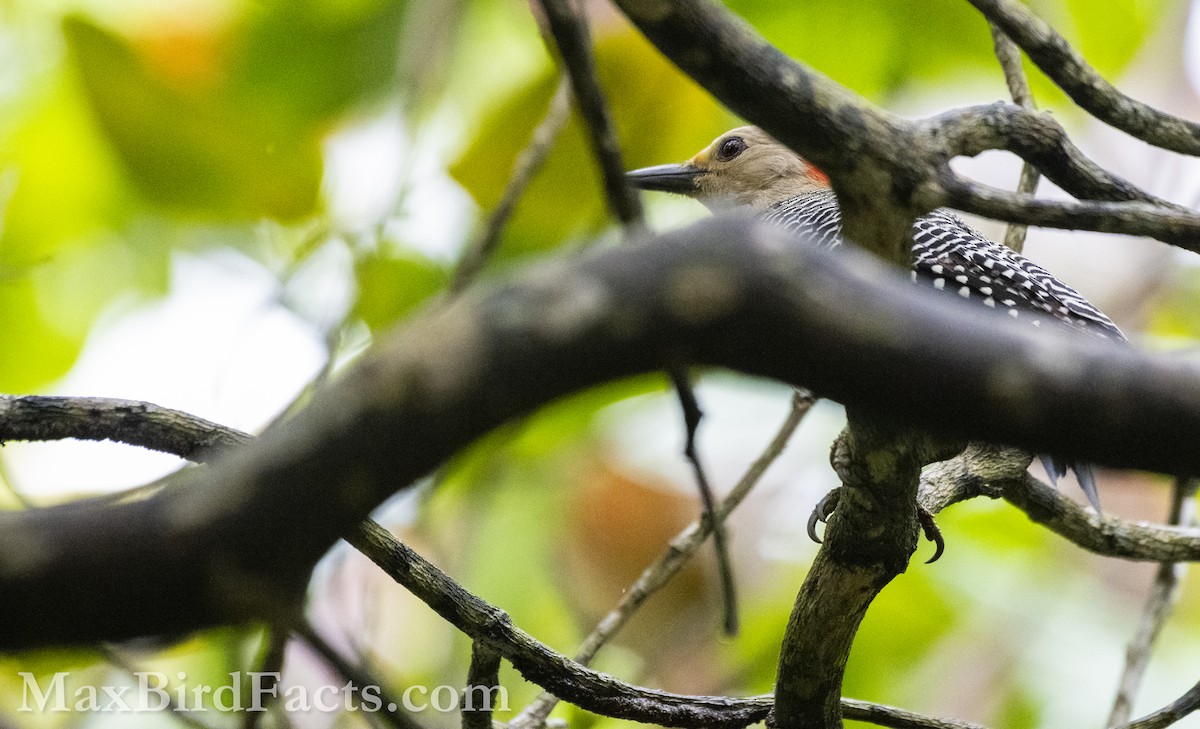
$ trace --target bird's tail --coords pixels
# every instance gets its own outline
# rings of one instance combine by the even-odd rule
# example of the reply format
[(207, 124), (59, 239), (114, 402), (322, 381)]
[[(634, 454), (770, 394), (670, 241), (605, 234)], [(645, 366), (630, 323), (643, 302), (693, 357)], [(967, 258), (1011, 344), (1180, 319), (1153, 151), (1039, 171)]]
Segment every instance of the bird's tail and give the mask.
[(1094, 471), (1091, 464), (1074, 462), (1043, 455), (1041, 461), (1048, 475), (1051, 484), (1057, 488), (1057, 480), (1067, 474), (1068, 470), (1074, 470), (1079, 484), (1089, 502), (1098, 514), (1102, 513), (1096, 486)]

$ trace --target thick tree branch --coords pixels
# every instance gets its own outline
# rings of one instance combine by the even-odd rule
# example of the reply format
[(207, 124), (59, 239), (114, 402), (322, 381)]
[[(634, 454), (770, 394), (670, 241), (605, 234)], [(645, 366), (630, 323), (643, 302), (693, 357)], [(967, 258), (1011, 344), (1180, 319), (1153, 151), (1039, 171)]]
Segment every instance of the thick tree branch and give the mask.
[(1026, 6), (1015, 0), (968, 0), (990, 21), (1001, 27), (1045, 74), (1081, 107), (1100, 120), (1141, 140), (1159, 147), (1190, 155), (1200, 155), (1200, 125), (1162, 112), (1125, 95), (1096, 73), (1056, 30), (1033, 14)]
[(850, 424), (836, 442), (831, 460), (842, 484), (822, 545), (797, 596), (781, 648), (776, 685), (776, 706), (770, 724), (780, 727), (833, 727), (842, 724), (841, 684), (853, 640), (871, 602), (892, 579), (904, 571), (918, 543), (917, 492), (923, 465), (950, 457), (963, 446), (937, 442), (907, 429), (880, 427), (878, 418), (863, 419), (855, 409), (846, 409)]
[(258, 440), (147, 499), (103, 507), (73, 505), (0, 515), (0, 646), (10, 648), (172, 633), (230, 621), (273, 617), (302, 594), (310, 568), (337, 538), (397, 488), (416, 480), (473, 439), (562, 395), (611, 379), (661, 369), (667, 361), (719, 365), (810, 387), (876, 417), (899, 412), (915, 426), (1123, 466), (1186, 474), (1200, 471), (1200, 376), (1191, 365), (1025, 325), (912, 285), (851, 248), (832, 254), (740, 218), (716, 219), (648, 242), (536, 267), (512, 283), (461, 297), (384, 340), (296, 417), (272, 427)]
[[(953, 503), (979, 495), (998, 497), (1008, 489), (1035, 489), (1043, 502), (1057, 502), (1059, 510), (1087, 519), (1085, 511), (1050, 487), (1027, 478), (1023, 473), (1030, 459), (1028, 453), (976, 444), (957, 457), (926, 470), (922, 476), (921, 504), (933, 513)], [(1180, 532), (1156, 527), (1150, 528), (1109, 520), (1112, 532), (1140, 531), (1135, 540), (1117, 540), (1127, 545), (1137, 543), (1152, 550), (1135, 556), (1144, 559), (1156, 559), (1167, 547), (1179, 559), (1200, 560), (1200, 533), (1180, 542)], [(844, 698), (841, 709), (846, 717), (888, 726), (903, 727), (971, 727), (964, 723), (911, 714), (895, 709)], [(46, 424), (46, 431), (58, 434), (53, 437), (76, 437), (106, 440), (105, 434), (79, 414), (98, 403), (94, 398), (79, 398), (81, 408), (74, 408), (71, 398), (60, 398), (55, 409), (43, 414), (58, 421)], [(233, 445), (249, 441), (250, 436), (179, 412), (180, 428), (177, 439), (197, 438), (197, 442)], [(793, 411), (780, 434), (750, 471), (730, 498), (741, 495), (763, 469), (770, 456), (781, 449), (786, 435), (797, 423), (803, 409)], [(435, 607), (463, 592), (447, 578), (417, 584), (425, 600)], [(112, 435), (141, 431), (138, 421), (162, 409), (147, 403), (117, 402), (131, 413)], [(387, 562), (396, 544), (380, 529), (381, 547), (365, 541), (357, 545), (377, 561)], [(694, 525), (684, 544), (673, 545), (668, 562), (673, 565), (680, 560), (675, 555), (696, 549), (704, 533)], [(1178, 703), (1129, 726), (1163, 726), (1184, 707)], [(464, 620), (455, 624), (471, 636), (484, 635), (491, 621)], [(388, 570), (404, 584), (426, 573), (420, 570)], [(522, 641), (513, 641), (504, 655), (523, 654)], [(1086, 533), (1091, 525), (1081, 528), (1077, 525), (1067, 527), (1068, 537)], [(476, 598), (469, 596), (485, 615), (496, 610)], [(554, 656), (553, 651), (535, 642), (533, 652)], [(1052, 520), (1045, 525), (1057, 531), (1063, 531), (1062, 521)], [(761, 700), (752, 700), (756, 711), (767, 711)], [(599, 698), (594, 710), (605, 712), (604, 698)], [(588, 675), (584, 673), (582, 692), (589, 691)], [(722, 516), (734, 507), (729, 501), (720, 510)], [(655, 570), (655, 584), (662, 581), (663, 570)], [(627, 687), (631, 697), (639, 696), (637, 687)]]
[[(579, 705), (604, 713), (640, 704), (631, 718), (669, 724), (678, 717), (677, 704), (694, 698), (641, 689), (585, 670), (584, 665), (603, 641), (603, 636), (596, 636), (581, 663), (572, 662), (516, 628), (499, 632), (503, 649), (496, 655), (480, 641), (486, 636), (496, 639), (496, 622), (508, 622), (504, 613), (469, 593), (377, 525), (369, 521), (357, 527), (350, 540), (390, 574), (465, 633), (477, 639), (468, 685), (495, 684), (493, 664), (498, 654), (510, 658), (519, 668), (533, 666), (530, 676), (542, 672), (554, 675), (555, 663), (578, 669), (558, 676), (550, 686), (565, 696), (578, 696)], [(104, 405), (120, 406), (132, 413), (111, 435), (140, 431), (140, 418), (152, 419), (162, 409), (144, 402), (103, 401), (93, 398), (59, 398), (56, 409), (42, 414), (55, 420), (42, 432), (54, 432), (54, 438), (73, 437), (107, 440), (101, 428), (79, 416), (82, 411)], [(655, 569), (649, 570), (638, 583), (636, 599), (623, 601), (623, 614), (607, 622), (607, 635), (620, 626), (636, 606), (668, 579), (699, 546), (712, 529), (707, 523), (696, 522), (674, 544)], [(745, 496), (783, 446), (813, 402), (812, 396), (798, 394), (780, 432), (717, 511), (719, 519), (727, 516)], [(867, 702), (847, 700), (843, 703), (847, 716), (883, 726), (970, 729), (974, 725), (930, 717)], [(190, 439), (225, 446), (249, 442), (253, 436), (177, 412), (174, 443)], [(765, 715), (771, 705), (769, 700), (712, 698), (720, 708), (705, 717), (705, 725), (740, 725), (748, 714)], [(358, 676), (358, 684), (366, 679), (305, 625), (300, 626), (298, 633), (328, 660), (335, 661), (339, 671)], [(468, 715), (473, 722), (486, 712)], [(202, 452), (198, 446), (191, 450), (195, 456)], [(399, 722), (406, 718), (388, 717)]]

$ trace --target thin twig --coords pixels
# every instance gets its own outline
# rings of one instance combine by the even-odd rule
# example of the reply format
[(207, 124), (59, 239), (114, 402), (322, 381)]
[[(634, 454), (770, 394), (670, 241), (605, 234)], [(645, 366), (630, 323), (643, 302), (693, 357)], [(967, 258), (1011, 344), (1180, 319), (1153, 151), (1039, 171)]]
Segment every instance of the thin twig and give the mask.
[(1121, 725), (1118, 729), (1163, 729), (1177, 722), (1189, 714), (1200, 708), (1200, 683), (1196, 683), (1191, 689), (1178, 699), (1167, 706), (1140, 719)]
[(1052, 228), (1101, 232), (1125, 235), (1147, 236), (1193, 252), (1200, 252), (1200, 215), (1136, 201), (1046, 200), (1004, 191), (967, 180), (951, 173), (942, 182), (942, 191), (937, 196), (937, 205), (952, 208), (998, 220)]
[[(482, 641), (473, 641), (466, 686), (461, 701), (462, 729), (492, 729), (492, 721), (493, 711), (492, 700), (499, 686), (500, 655)], [(480, 706), (475, 706), (474, 699), (481, 689), (485, 697)]]
[[(1015, 103), (1025, 108), (1034, 109), (1034, 104), (1032, 94), (1022, 66), (1020, 51), (1016, 45), (996, 24), (990, 23), (990, 27), (996, 56), (1002, 68), (1011, 95)], [(1017, 193), (1032, 195), (1036, 190), (1041, 175), (1035, 166), (1026, 161), (1022, 165)], [(1005, 245), (1018, 252), (1022, 252), (1028, 227), (1018, 223), (1010, 223), (1007, 227), (1004, 240)]]
[[(1159, 566), (1135, 633), (1127, 649), (1124, 668), (1108, 723), (1112, 727), (1128, 722), (1132, 713), (1133, 702), (1142, 683), (1149, 661), (1152, 649), (1161, 631), (1171, 614), (1179, 596), (1184, 565), (1176, 562), (1163, 562)], [(1195, 496), (1198, 484), (1197, 480), (1178, 478), (1173, 485), (1168, 524), (1185, 526), (1193, 524), (1195, 511)]]
[(985, 729), (982, 725), (964, 721), (927, 716), (913, 713), (893, 707), (849, 699), (842, 699), (843, 717), (849, 720), (872, 723), (894, 729)]
[(570, 0), (540, 0), (563, 65), (588, 132), (588, 137), (601, 172), (606, 195), (610, 207), (631, 235), (637, 235), (644, 232), (644, 217), (640, 198), (625, 179), (625, 169), (610, 112), (598, 80), (585, 15), (571, 7)]
[(483, 231), (467, 244), (451, 277), (448, 290), (451, 295), (458, 294), (474, 280), (498, 247), (502, 233), (517, 205), (533, 178), (543, 166), (555, 142), (569, 119), (570, 107), (570, 85), (564, 73), (559, 79), (555, 92), (543, 117), (534, 130), (528, 144), (517, 157), (508, 181), (499, 201), (486, 220)]
[[(604, 616), (582, 643), (573, 659), (581, 665), (588, 665), (598, 652), (628, 621), (648, 598), (664, 586), (687, 562), (702, 545), (709, 534), (714, 534), (712, 520), (704, 518), (692, 523), (671, 540), (667, 549), (655, 562), (647, 567), (633, 584), (623, 594), (617, 606)], [(721, 524), (744, 499), (769, 467), (783, 451), (795, 430), (816, 401), (811, 393), (799, 390), (794, 393), (789, 413), (775, 436), (730, 492), (713, 510), (716, 522)], [(544, 691), (509, 723), (511, 728), (534, 729), (542, 726), (558, 702), (558, 698)]]
[(421, 725), (405, 712), (399, 700), (391, 695), (377, 678), (346, 659), (309, 625), (305, 623), (298, 623), (291, 628), (293, 634), (307, 644), (325, 661), (327, 665), (348, 682), (360, 693), (369, 687), (379, 702), (378, 710), (361, 712), (370, 717), (382, 716), (393, 729), (422, 729)]
[[(267, 690), (262, 694), (266, 702), (276, 697), (277, 692), (272, 690), (277, 684), (283, 668), (288, 640), (289, 631), (279, 626), (268, 626), (264, 638), (265, 645), (258, 668), (259, 675), (271, 678), (270, 683), (264, 681), (263, 685)], [(242, 729), (257, 729), (266, 715), (267, 711), (247, 711), (242, 719)]]
[(736, 635), (739, 628), (738, 604), (732, 561), (728, 548), (727, 531), (722, 521), (716, 517), (714, 508), (716, 501), (700, 457), (697, 445), (698, 430), (703, 414), (695, 394), (692, 382), (685, 367), (673, 367), (667, 370), (673, 383), (685, 425), (685, 441), (683, 455), (692, 467), (696, 485), (701, 498), (703, 517), (713, 524), (713, 545), (717, 561), (718, 581), (722, 598), (724, 633), (728, 636)]
[[(625, 177), (625, 167), (608, 104), (597, 77), (586, 15), (571, 5), (571, 0), (540, 0), (565, 73), (568, 77), (587, 130), (596, 161), (601, 171), (609, 207), (625, 227), (627, 241), (640, 237), (646, 230), (640, 198)], [(674, 366), (666, 370), (676, 390), (685, 425), (684, 455), (691, 465), (706, 516), (712, 521), (715, 500), (696, 446), (697, 434), (702, 415), (689, 374), (684, 366)], [(732, 562), (727, 549), (727, 537), (723, 525), (717, 524), (713, 540), (718, 566), (718, 579), (722, 596), (724, 633), (731, 636), (737, 633), (739, 620)]]

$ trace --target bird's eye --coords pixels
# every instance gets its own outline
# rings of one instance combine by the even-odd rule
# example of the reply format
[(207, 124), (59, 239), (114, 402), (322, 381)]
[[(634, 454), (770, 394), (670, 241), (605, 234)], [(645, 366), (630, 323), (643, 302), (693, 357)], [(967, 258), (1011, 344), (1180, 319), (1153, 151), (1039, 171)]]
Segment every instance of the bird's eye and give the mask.
[(729, 161), (736, 157), (747, 148), (747, 145), (741, 137), (734, 136), (723, 140), (718, 147), (717, 152), (718, 159), (725, 161)]

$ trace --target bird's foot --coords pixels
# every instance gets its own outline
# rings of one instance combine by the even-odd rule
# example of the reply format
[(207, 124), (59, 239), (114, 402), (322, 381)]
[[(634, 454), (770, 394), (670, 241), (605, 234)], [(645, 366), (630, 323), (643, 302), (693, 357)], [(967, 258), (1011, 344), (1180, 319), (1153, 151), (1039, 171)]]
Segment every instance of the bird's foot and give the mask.
[[(822, 542), (816, 531), (817, 523), (827, 523), (829, 517), (834, 512), (840, 499), (840, 488), (835, 488), (819, 500), (808, 518), (806, 527), (807, 533), (811, 540), (819, 544)], [(923, 507), (918, 506), (918, 520), (923, 534), (927, 540), (933, 542), (935, 546), (935, 553), (925, 564), (930, 564), (938, 560), (944, 552), (945, 546), (944, 538), (931, 513)]]

